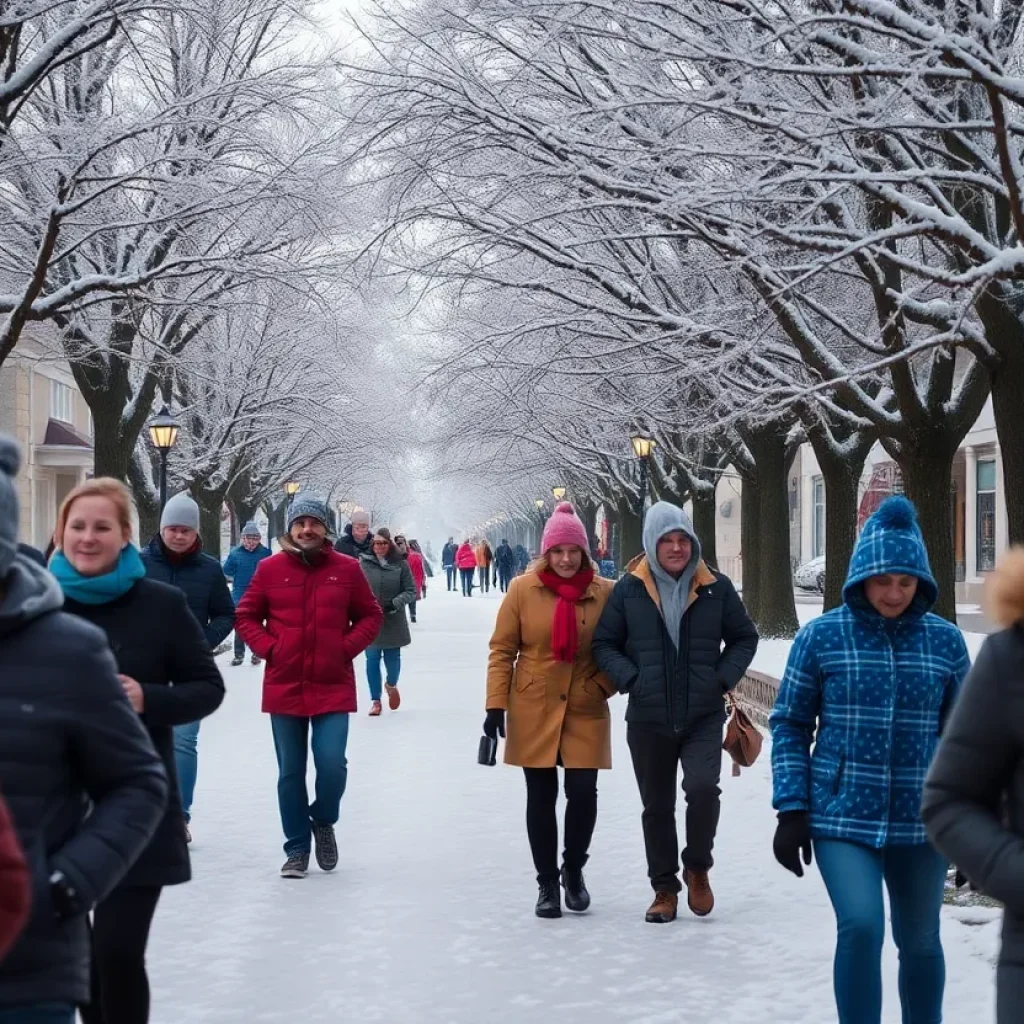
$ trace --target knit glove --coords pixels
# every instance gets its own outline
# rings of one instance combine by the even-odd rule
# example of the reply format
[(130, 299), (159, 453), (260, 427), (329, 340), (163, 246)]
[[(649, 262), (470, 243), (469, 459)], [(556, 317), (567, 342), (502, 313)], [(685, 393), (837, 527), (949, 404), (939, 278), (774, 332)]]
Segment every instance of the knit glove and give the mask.
[(799, 877), (803, 877), (804, 873), (801, 856), (804, 864), (811, 865), (813, 857), (809, 826), (809, 814), (805, 811), (788, 811), (778, 813), (778, 823), (773, 844), (773, 852), (779, 864)]
[(483, 731), (485, 735), (492, 739), (496, 740), (499, 735), (505, 739), (505, 727), (506, 711), (503, 709), (489, 709), (486, 713), (486, 717), (483, 726)]
[(393, 599), (385, 599), (381, 604), (382, 609), (386, 615), (394, 614), (397, 610)]

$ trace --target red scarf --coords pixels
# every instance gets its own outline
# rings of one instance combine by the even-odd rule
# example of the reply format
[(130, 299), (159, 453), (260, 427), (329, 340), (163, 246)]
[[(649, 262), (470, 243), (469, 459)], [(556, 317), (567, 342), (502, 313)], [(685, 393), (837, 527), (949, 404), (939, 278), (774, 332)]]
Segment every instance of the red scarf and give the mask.
[(564, 578), (549, 570), (541, 571), (538, 575), (543, 584), (559, 597), (553, 619), (552, 636), (552, 648), (555, 659), (563, 663), (572, 663), (575, 659), (578, 647), (578, 635), (575, 606), (581, 600), (594, 578), (594, 571), (586, 568), (570, 578)]

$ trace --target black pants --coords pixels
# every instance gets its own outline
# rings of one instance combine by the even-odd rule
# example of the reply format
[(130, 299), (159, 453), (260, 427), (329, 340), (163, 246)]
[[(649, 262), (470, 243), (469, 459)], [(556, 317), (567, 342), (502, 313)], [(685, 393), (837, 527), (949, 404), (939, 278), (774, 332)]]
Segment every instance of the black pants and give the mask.
[(409, 605), (410, 618), (412, 622), (416, 622), (417, 608), (418, 601), (411, 601)]
[(472, 596), (472, 592), (474, 584), (475, 569), (470, 568), (460, 569), (462, 588), (462, 592), (464, 596)]
[(643, 806), (642, 820), (649, 877), (655, 891), (680, 891), (679, 868), (679, 847), (675, 816), (678, 770), (681, 764), (683, 775), (682, 788), (686, 798), (686, 846), (682, 853), (682, 866), (692, 871), (708, 871), (713, 865), (712, 852), (720, 815), (720, 782), (724, 720), (716, 714), (698, 721), (684, 733), (674, 736), (632, 724), (627, 726), (627, 739)]
[(152, 921), (161, 892), (161, 887), (137, 887), (123, 886), (114, 890), (94, 911), (92, 927), (92, 973), (90, 1006), (80, 1008), (82, 1024), (147, 1024), (149, 1019), (150, 993), (145, 963), (145, 953)]
[(512, 575), (510, 571), (506, 569), (499, 569), (498, 572), (499, 583), (501, 592), (507, 592), (511, 581)]
[(480, 586), (483, 592), (489, 592), (490, 584), (491, 571), (489, 566), (479, 566)]
[(456, 590), (458, 586), (458, 568), (454, 565), (448, 565), (444, 566), (447, 582), (447, 587), (449, 591)]
[[(556, 809), (558, 794), (558, 768), (524, 768), (527, 790), (527, 830), (538, 881), (556, 881), (559, 877), (558, 854), (558, 827)], [(563, 863), (570, 868), (583, 868), (588, 858), (588, 851), (596, 823), (597, 809), (597, 769), (569, 769), (564, 769), (564, 783), (566, 802)]]

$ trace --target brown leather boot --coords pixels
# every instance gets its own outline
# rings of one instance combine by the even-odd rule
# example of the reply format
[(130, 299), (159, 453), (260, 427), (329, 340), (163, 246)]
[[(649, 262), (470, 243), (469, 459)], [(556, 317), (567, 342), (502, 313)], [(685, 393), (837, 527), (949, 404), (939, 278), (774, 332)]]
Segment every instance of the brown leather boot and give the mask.
[(714, 908), (714, 895), (710, 885), (708, 872), (689, 871), (684, 869), (683, 879), (688, 891), (688, 906), (692, 913), (700, 917), (708, 916)]
[(649, 923), (668, 923), (673, 921), (677, 918), (678, 897), (676, 893), (662, 890), (656, 892), (654, 901), (647, 911), (645, 920)]

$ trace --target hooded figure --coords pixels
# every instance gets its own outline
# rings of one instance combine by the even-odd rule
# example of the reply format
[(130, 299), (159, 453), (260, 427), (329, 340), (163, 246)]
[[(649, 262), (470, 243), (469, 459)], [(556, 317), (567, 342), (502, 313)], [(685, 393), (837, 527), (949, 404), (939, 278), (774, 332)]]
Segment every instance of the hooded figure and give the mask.
[(881, 952), (885, 929), (883, 882), (892, 907), (893, 935), (900, 952), (900, 992), (904, 1020), (937, 1021), (941, 1018), (944, 974), (939, 922), (948, 863), (929, 845), (920, 813), (924, 781), (946, 721), (970, 663), (960, 629), (930, 611), (939, 595), (913, 505), (901, 496), (887, 499), (867, 522), (852, 557), (842, 605), (813, 620), (799, 632), (792, 648), (771, 719), (774, 804), (779, 816), (773, 851), (780, 864), (799, 876), (815, 856), (836, 914), (838, 935), (834, 966), (834, 985), (839, 1021), (879, 1021), (882, 1013)]
[(649, 875), (656, 897), (647, 914), (648, 922), (663, 923), (675, 919), (680, 886), (675, 804), (678, 771), (681, 763), (687, 804), (686, 825), (687, 845), (681, 856), (691, 912), (703, 917), (715, 904), (708, 878), (720, 810), (719, 785), (726, 693), (739, 683), (757, 650), (758, 634), (729, 578), (708, 568), (700, 557), (700, 543), (684, 510), (660, 501), (647, 512), (643, 533), (645, 554), (632, 561), (615, 586), (595, 631), (593, 646), (596, 663), (620, 691), (628, 694), (627, 737), (644, 808), (643, 823)]

